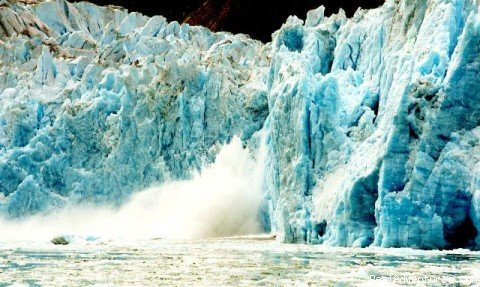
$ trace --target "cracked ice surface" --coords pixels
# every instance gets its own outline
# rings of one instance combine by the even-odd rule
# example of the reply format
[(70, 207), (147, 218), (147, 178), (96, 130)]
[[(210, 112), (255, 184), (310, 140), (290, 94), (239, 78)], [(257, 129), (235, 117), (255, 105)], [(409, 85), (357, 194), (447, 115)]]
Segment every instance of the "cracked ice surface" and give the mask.
[(0, 209), (10, 217), (17, 217), (77, 202), (100, 202), (121, 203), (132, 193), (156, 183), (186, 178), (213, 161), (221, 146), (237, 136), (253, 151), (260, 145), (260, 131), (265, 134), (267, 152), (263, 184), (265, 198), (262, 212), (265, 229), (273, 229), (284, 242), (304, 242), (343, 246), (367, 246), (433, 248), (479, 247), (478, 230), (480, 226), (480, 19), (477, 2), (470, 0), (388, 1), (378, 9), (358, 12), (349, 20), (342, 13), (326, 18), (321, 7), (310, 12), (305, 22), (291, 16), (270, 42), (264, 45), (245, 36), (211, 32), (203, 28), (166, 22), (162, 17), (149, 18), (114, 8), (104, 8), (86, 3), (72, 4), (58, 0), (28, 5), (6, 2), (0, 8), (0, 192)]

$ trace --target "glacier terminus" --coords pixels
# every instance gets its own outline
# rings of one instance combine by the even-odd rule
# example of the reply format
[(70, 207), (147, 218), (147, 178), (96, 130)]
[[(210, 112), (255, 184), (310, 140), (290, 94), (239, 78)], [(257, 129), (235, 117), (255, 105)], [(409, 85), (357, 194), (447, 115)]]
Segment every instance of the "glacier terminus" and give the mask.
[(263, 197), (258, 216), (265, 231), (275, 233), (281, 242), (320, 244), (345, 247), (407, 247), (427, 249), (480, 248), (480, 43), (480, 13), (478, 0), (387, 0), (383, 6), (369, 10), (359, 9), (351, 19), (342, 12), (325, 18), (323, 6), (310, 11), (304, 21), (292, 15), (266, 45), (241, 34), (215, 33), (203, 27), (166, 21), (162, 16), (148, 17), (116, 7), (101, 7), (86, 2), (70, 3), (64, 0), (0, 1), (0, 214), (10, 221), (83, 203), (122, 205), (134, 194), (156, 184), (187, 179), (213, 162), (225, 144), (237, 141), (255, 157), (260, 149), (265, 149), (261, 184)]

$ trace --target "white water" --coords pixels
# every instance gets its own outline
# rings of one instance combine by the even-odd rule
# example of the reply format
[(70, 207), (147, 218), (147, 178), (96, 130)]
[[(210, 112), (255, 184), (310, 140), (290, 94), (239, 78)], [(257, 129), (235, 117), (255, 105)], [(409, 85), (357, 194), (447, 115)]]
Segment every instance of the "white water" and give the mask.
[(465, 250), (447, 251), (425, 251), (409, 249), (392, 249), (370, 248), (362, 249), (304, 245), (284, 245), (272, 240), (230, 239), (186, 240), (179, 241), (163, 240), (133, 240), (101, 242), (78, 242), (65, 246), (61, 246), (38, 242), (33, 243), (23, 242), (0, 243), (0, 286), (357, 286), (361, 287), (382, 286), (480, 286), (480, 253)]
[(69, 208), (53, 213), (35, 216), (22, 221), (0, 220), (0, 241), (39, 241), (50, 240), (56, 236), (69, 236), (73, 238), (98, 237), (108, 239), (116, 238), (127, 239), (163, 238), (174, 239), (195, 239), (254, 234), (261, 232), (258, 214), (262, 198), (261, 180), (262, 176), (264, 152), (261, 147), (256, 161), (250, 157), (249, 151), (242, 148), (241, 140), (234, 138), (231, 143), (223, 147), (213, 164), (204, 169), (201, 174), (197, 174), (190, 180), (167, 183), (136, 194), (127, 204), (118, 210), (89, 206)]

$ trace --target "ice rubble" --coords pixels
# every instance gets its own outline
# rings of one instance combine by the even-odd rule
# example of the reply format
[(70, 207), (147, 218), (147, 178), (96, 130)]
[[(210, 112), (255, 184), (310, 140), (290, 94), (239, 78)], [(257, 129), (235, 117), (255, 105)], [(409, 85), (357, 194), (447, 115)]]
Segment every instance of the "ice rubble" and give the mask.
[(304, 242), (343, 246), (367, 246), (433, 248), (480, 247), (480, 148), (480, 17), (476, 0), (389, 0), (380, 8), (367, 11), (360, 10), (349, 20), (342, 13), (326, 18), (321, 7), (309, 13), (305, 22), (291, 16), (270, 42), (264, 45), (245, 36), (211, 32), (204, 28), (168, 23), (161, 17), (150, 18), (111, 7), (103, 8), (87, 3), (71, 4), (62, 0), (54, 0), (32, 4), (0, 2), (0, 192), (0, 209), (12, 218), (79, 201), (122, 203), (129, 194), (156, 183), (184, 178), (213, 160), (220, 147), (237, 135), (253, 150), (259, 145), (259, 130), (266, 134), (267, 156), (264, 180), (265, 206), (263, 213), (266, 229), (272, 229), (284, 242)]

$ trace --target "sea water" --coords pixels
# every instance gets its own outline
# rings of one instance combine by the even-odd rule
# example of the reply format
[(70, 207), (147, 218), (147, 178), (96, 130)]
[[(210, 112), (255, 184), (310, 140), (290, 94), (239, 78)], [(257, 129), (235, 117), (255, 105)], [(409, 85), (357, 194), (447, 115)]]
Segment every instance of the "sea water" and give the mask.
[(24, 242), (0, 244), (0, 286), (478, 286), (480, 278), (480, 253), (465, 250), (445, 251), (424, 251), (409, 249), (386, 249), (374, 248), (358, 249), (318, 246), (281, 244), (267, 237), (238, 237), (218, 239), (173, 241), (160, 239), (137, 241), (78, 241), (65, 246), (60, 246), (45, 242)]

